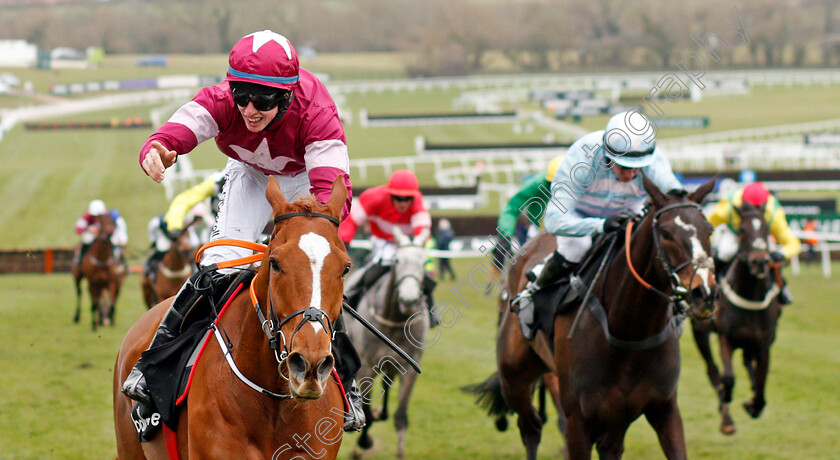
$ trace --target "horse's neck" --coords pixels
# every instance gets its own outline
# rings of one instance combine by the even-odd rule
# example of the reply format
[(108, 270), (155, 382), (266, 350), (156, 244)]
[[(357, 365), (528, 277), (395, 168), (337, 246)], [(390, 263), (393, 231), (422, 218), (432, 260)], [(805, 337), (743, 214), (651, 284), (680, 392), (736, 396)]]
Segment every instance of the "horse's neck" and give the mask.
[(761, 279), (750, 273), (749, 263), (741, 257), (736, 257), (732, 263), (731, 272), (728, 276), (727, 282), (736, 294), (741, 297), (748, 300), (763, 300), (768, 290), (768, 278)]
[[(287, 382), (278, 376), (278, 363), (274, 352), (269, 345), (268, 338), (262, 329), (261, 324), (250, 298), (247, 287), (243, 287), (226, 310), (220, 322), (224, 332), (229, 334), (230, 341), (233, 345), (232, 355), (237, 367), (248, 378), (264, 388), (276, 393), (289, 394), (289, 389)], [(266, 305), (259, 305), (266, 318), (270, 319), (269, 312)], [(243, 392), (256, 394), (253, 390), (244, 385), (239, 385)], [(223, 360), (221, 365), (228, 368), (228, 364)], [(278, 336), (279, 345), (283, 346), (282, 340)]]
[(97, 238), (91, 246), (88, 252), (96, 259), (102, 261), (107, 261), (111, 257), (112, 251), (112, 246), (110, 242), (110, 238), (107, 236), (103, 236), (105, 237)]
[[(608, 321), (611, 332), (623, 339), (634, 339), (643, 338), (662, 329), (668, 321), (668, 303), (661, 297), (652, 291), (645, 288), (633, 275), (627, 263), (625, 246), (621, 246), (620, 250), (616, 253), (601, 279), (601, 300), (608, 313)], [(666, 289), (657, 269), (657, 251), (654, 245), (651, 218), (647, 217), (640, 225), (637, 231), (631, 238), (631, 258), (633, 267), (643, 280), (662, 292)]]
[(176, 269), (181, 269), (188, 263), (174, 243), (173, 243), (172, 247), (168, 250), (164, 256), (163, 261), (165, 267)]

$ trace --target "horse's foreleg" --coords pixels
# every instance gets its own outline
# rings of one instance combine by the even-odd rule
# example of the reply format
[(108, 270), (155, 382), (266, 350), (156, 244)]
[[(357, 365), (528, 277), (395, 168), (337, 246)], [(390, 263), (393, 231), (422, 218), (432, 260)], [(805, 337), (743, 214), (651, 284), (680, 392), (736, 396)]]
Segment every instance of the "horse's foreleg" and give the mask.
[(729, 410), (729, 405), (732, 399), (732, 392), (734, 385), (734, 375), (732, 365), (732, 360), (733, 348), (728, 340), (725, 336), (720, 335), (720, 346), (722, 363), (724, 368), (724, 372), (719, 390), (720, 413), (722, 418), (720, 430), (724, 434), (730, 435), (735, 433), (736, 427)]
[(593, 441), (590, 438), (585, 428), (585, 422), (581, 413), (577, 411), (567, 418), (565, 436), (565, 440), (567, 455), (569, 460), (587, 460), (591, 459)]
[(396, 455), (399, 460), (405, 457), (405, 441), (408, 424), (408, 418), (407, 411), (417, 376), (416, 372), (411, 371), (401, 377), (398, 407), (394, 415), (394, 423), (397, 433), (397, 451)]
[(671, 460), (687, 458), (686, 444), (683, 425), (680, 412), (677, 403), (676, 396), (669, 401), (662, 405), (646, 411), (645, 415), (648, 421), (656, 432), (661, 446), (667, 459)]
[(754, 357), (755, 358), (753, 362), (754, 366), (751, 377), (754, 395), (751, 401), (744, 403), (744, 407), (752, 418), (758, 418), (766, 404), (764, 392), (766, 383), (766, 379), (769, 371), (769, 364), (770, 358), (768, 345), (768, 349), (759, 351)]
[(384, 421), (389, 418), (388, 403), (388, 396), (390, 388), (390, 385), (383, 383), (384, 394), (382, 398), (382, 405), (375, 410), (372, 411), (373, 420), (378, 421)]
[(80, 320), (81, 304), (81, 298), (82, 294), (81, 287), (81, 278), (77, 276), (74, 279), (77, 299), (76, 304), (76, 308), (73, 321), (77, 324)]
[(707, 375), (715, 391), (719, 391), (721, 384), (721, 379), (719, 371), (712, 354), (710, 343), (710, 339), (711, 331), (708, 323), (699, 321), (691, 320), (694, 341), (706, 365)]

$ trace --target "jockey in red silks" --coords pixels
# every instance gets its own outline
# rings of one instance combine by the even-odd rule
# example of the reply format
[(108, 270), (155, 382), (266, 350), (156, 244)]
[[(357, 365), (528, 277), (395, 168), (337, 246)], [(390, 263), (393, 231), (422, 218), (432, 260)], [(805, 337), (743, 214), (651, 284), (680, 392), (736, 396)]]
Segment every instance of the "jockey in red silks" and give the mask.
[[(425, 231), (429, 235), (431, 224), (431, 217), (423, 202), (417, 178), (410, 170), (397, 170), (391, 176), (387, 184), (365, 190), (358, 198), (352, 209), (350, 216), (341, 223), (338, 234), (348, 247), (359, 227), (369, 224), (372, 247), (368, 263), (350, 276), (345, 289), (349, 307), (355, 309), (364, 292), (382, 276), (389, 271), (394, 262), (397, 246), (394, 240), (394, 228), (398, 227), (406, 235), (419, 235)], [(430, 295), (435, 283), (430, 278), (423, 282), (424, 292), (429, 298), (429, 305), (432, 306)]]

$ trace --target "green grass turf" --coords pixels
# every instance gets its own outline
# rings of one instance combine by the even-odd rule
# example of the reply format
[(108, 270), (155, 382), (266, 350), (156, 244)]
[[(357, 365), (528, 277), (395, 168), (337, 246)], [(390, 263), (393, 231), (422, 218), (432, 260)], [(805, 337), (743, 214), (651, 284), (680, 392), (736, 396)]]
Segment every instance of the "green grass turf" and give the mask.
[[(137, 275), (128, 276), (119, 302), (116, 327), (91, 332), (86, 308), (80, 325), (71, 322), (75, 299), (69, 274), (47, 275), (6, 275), (0, 277), (0, 351), (0, 454), (4, 460), (41, 459), (110, 459), (115, 455), (111, 401), (112, 366), (124, 332), (143, 310)], [(749, 397), (749, 387), (738, 353), (733, 411), (739, 432), (730, 438), (719, 433), (715, 399), (688, 330), (681, 338), (683, 365), (679, 396), (690, 458), (721, 459), (834, 459), (840, 446), (836, 433), (840, 430), (840, 401), (837, 397), (837, 380), (840, 316), (837, 312), (837, 283), (822, 278), (818, 266), (804, 266), (802, 276), (789, 278), (797, 301), (784, 312), (772, 354), (771, 371), (767, 388), (768, 406), (760, 419), (750, 420), (739, 404)], [(407, 451), (409, 458), (522, 458), (524, 453), (513, 418), (508, 432), (497, 433), (491, 421), (458, 387), (485, 379), (494, 369), (496, 305), (468, 287), (460, 290), (472, 307), (464, 308), (450, 291), (455, 285), (448, 281), (438, 284), (436, 298), (451, 300), (464, 314), (450, 329), (439, 329), (442, 338), (422, 358), (424, 372), (419, 379), (410, 409)], [(642, 418), (632, 425), (627, 435), (625, 458), (663, 458), (652, 430)], [(395, 436), (391, 422), (376, 425), (372, 431), (376, 444), (369, 459), (394, 458)], [(554, 424), (555, 414), (552, 408), (539, 453), (541, 459), (556, 458), (563, 444)], [(454, 264), (460, 278), (483, 260), (460, 260)], [(345, 436), (340, 458), (348, 458), (357, 437), (356, 433)]]

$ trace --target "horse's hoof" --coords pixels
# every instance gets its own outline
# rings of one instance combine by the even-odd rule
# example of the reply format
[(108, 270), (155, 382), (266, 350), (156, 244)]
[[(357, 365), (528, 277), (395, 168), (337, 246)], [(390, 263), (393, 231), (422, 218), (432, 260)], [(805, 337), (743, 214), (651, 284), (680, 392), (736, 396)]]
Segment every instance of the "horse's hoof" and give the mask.
[(494, 423), (497, 430), (501, 432), (505, 432), (507, 430), (508, 426), (508, 421), (506, 416), (502, 415), (502, 416), (497, 417)]
[(361, 436), (360, 436), (357, 442), (357, 445), (363, 449), (366, 450), (370, 449), (373, 445), (373, 439), (369, 435), (365, 434)]
[(354, 450), (351, 455), (352, 460), (361, 460), (363, 457), (362, 451)]
[(733, 424), (729, 424), (723, 423), (720, 428), (721, 432), (725, 435), (731, 435), (735, 434), (737, 430), (735, 425)]
[(752, 402), (745, 402), (743, 405), (744, 408), (753, 419), (757, 418), (762, 414), (763, 406), (759, 407), (759, 406)]

